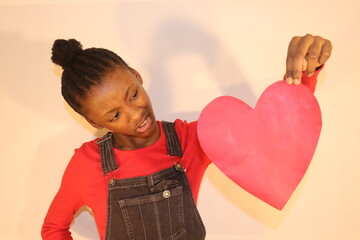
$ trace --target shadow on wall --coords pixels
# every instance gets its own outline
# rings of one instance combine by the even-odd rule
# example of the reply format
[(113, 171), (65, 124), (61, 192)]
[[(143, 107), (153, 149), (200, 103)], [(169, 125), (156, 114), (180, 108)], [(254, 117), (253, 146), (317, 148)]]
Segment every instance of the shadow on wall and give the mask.
[[(198, 119), (200, 112), (179, 112), (173, 113), (172, 109), (173, 103), (172, 92), (178, 90), (171, 86), (172, 81), (171, 74), (165, 66), (167, 62), (189, 53), (193, 55), (198, 55), (205, 63), (208, 69), (209, 73), (215, 80), (223, 95), (229, 95), (239, 98), (251, 106), (255, 106), (257, 100), (242, 72), (235, 60), (231, 55), (212, 33), (201, 27), (196, 25), (192, 22), (187, 22), (186, 19), (168, 19), (159, 29), (154, 35), (151, 47), (153, 50), (149, 60), (150, 76), (152, 80), (148, 92), (151, 98), (158, 117), (167, 120), (173, 120), (178, 118), (191, 121)], [(239, 187), (231, 182), (221, 171), (216, 168), (209, 168), (205, 176), (218, 191), (235, 206), (255, 219), (263, 224), (275, 229), (281, 224), (282, 220), (287, 213), (286, 208), (280, 212), (264, 203), (243, 190)], [(185, 93), (183, 97), (192, 97)], [(185, 76), (187, 69), (183, 69), (183, 70)], [(193, 96), (195, 102), (198, 96)]]
[[(61, 67), (54, 65), (51, 61), (51, 51), (52, 43), (31, 41), (18, 34), (11, 32), (2, 32), (0, 35), (0, 67), (0, 87), (3, 93), (11, 97), (14, 102), (27, 108), (41, 115), (50, 120), (62, 122), (68, 118), (54, 105), (59, 104), (64, 105), (66, 110), (73, 118), (77, 122), (87, 130), (96, 135), (97, 133), (83, 118), (76, 113), (66, 104), (61, 95), (61, 75), (62, 71)], [(49, 79), (49, 72), (52, 71), (54, 77)], [(13, 113), (21, 116), (23, 113)], [(44, 62), (49, 64), (44, 66)], [(46, 129), (41, 130), (46, 131)]]
[[(187, 54), (198, 55), (204, 62), (207, 67), (210, 74), (215, 80), (222, 91), (223, 95), (242, 96), (240, 98), (251, 105), (255, 103), (256, 99), (235, 61), (232, 57), (221, 44), (214, 35), (192, 22), (189, 22), (184, 19), (168, 19), (154, 34), (152, 42), (150, 46), (153, 51), (148, 62), (152, 80), (148, 92), (151, 97), (154, 108), (158, 109), (157, 116), (166, 119), (174, 119), (179, 118), (189, 120), (197, 120), (199, 112), (176, 113), (172, 114), (172, 108), (173, 102), (172, 93), (177, 90), (171, 86), (172, 79), (169, 70), (165, 67), (170, 60), (178, 58)], [(181, 69), (185, 77), (187, 73), (190, 75), (194, 74), (185, 68)], [(184, 93), (184, 97), (192, 97)], [(198, 96), (193, 96), (195, 102)]]
[[(50, 60), (51, 54), (51, 46), (49, 43), (41, 42), (35, 42), (24, 38), (24, 37), (12, 32), (2, 32), (0, 35), (0, 61), (2, 62), (0, 72), (0, 86), (4, 93), (8, 95), (16, 102), (47, 117), (51, 117), (53, 119), (57, 119), (61, 118), (61, 115), (57, 109), (45, 104), (39, 104), (54, 98), (54, 94), (60, 94), (59, 90), (60, 82), (59, 80), (48, 79), (48, 71), (54, 68)], [(47, 66), (37, 63), (43, 63), (48, 62)], [(32, 96), (29, 98), (29, 93)]]

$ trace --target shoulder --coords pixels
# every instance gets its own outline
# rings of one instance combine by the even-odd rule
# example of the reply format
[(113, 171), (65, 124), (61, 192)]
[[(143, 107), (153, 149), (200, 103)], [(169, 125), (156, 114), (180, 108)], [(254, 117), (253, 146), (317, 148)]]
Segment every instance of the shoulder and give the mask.
[(87, 142), (84, 142), (80, 147), (76, 148), (67, 168), (68, 168), (68, 170), (74, 171), (74, 169), (82, 169), (82, 171), (86, 168), (87, 168), (93, 165), (97, 165), (100, 161), (100, 156), (97, 143), (95, 142), (99, 139), (98, 138)]
[(175, 127), (181, 143), (184, 152), (184, 156), (196, 156), (196, 158), (201, 159), (205, 163), (206, 167), (210, 162), (206, 155), (203, 151), (199, 142), (197, 131), (197, 121), (191, 122), (189, 122), (177, 119), (175, 122)]
[(84, 179), (89, 179), (89, 177), (93, 178), (95, 177), (102, 176), (101, 171), (100, 155), (99, 152), (96, 141), (98, 139), (95, 139), (84, 143), (78, 148), (76, 148), (74, 153), (65, 170), (63, 177), (63, 185), (74, 185), (75, 188), (78, 188), (78, 186), (84, 184)]
[(182, 133), (195, 133), (197, 130), (197, 121), (189, 122), (182, 120), (178, 119), (174, 121), (176, 122), (175, 123), (176, 131), (181, 134)]
[(97, 137), (96, 139), (86, 142), (85, 142), (79, 147), (75, 149), (74, 157), (75, 156), (77, 155), (82, 156), (82, 155), (89, 156), (94, 156), (99, 155), (99, 153), (98, 146), (96, 142), (98, 139)]
[(182, 142), (185, 140), (197, 140), (197, 121), (192, 122), (188, 122), (183, 120), (178, 119), (176, 120), (175, 121), (175, 128), (178, 135)]
[(197, 121), (191, 122), (184, 121), (179, 119), (178, 118), (175, 122), (175, 128), (182, 144), (182, 146), (186, 148), (190, 143), (191, 145), (195, 144), (195, 146), (199, 147), (198, 137), (197, 132)]

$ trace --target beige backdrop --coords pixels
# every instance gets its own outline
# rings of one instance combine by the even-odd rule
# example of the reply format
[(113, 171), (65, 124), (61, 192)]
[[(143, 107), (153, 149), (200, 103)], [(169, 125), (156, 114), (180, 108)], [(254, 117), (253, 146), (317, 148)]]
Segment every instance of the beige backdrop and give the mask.
[[(92, 129), (65, 104), (60, 93), (60, 70), (50, 62), (50, 52), (53, 41), (57, 38), (75, 38), (81, 41), (85, 47), (106, 47), (118, 53), (143, 75), (145, 86), (153, 100), (158, 119), (171, 121), (177, 117), (192, 120), (197, 119), (199, 112), (209, 101), (218, 96), (228, 94), (236, 96), (253, 105), (263, 90), (274, 81), (281, 79), (284, 73), (287, 45), (292, 36), (313, 33), (329, 38), (333, 42), (334, 50), (331, 59), (321, 74), (316, 94), (322, 109), (323, 117), (323, 128), (319, 144), (309, 170), (285, 209), (280, 212), (256, 199), (232, 183), (213, 166), (207, 171), (199, 196), (199, 207), (208, 231), (208, 240), (244, 239), (342, 239), (360, 239), (360, 123), (360, 84), (359, 79), (360, 59), (360, 1), (331, 1), (325, 0), (279, 1), (124, 1), (0, 0), (0, 122), (2, 136), (0, 140), (0, 239), (13, 240), (40, 239), (40, 228), (48, 207), (59, 186), (63, 171), (75, 147), (99, 134)], [(98, 239), (96, 228), (88, 210), (84, 209), (77, 217), (72, 227), (73, 237), (78, 240)]]

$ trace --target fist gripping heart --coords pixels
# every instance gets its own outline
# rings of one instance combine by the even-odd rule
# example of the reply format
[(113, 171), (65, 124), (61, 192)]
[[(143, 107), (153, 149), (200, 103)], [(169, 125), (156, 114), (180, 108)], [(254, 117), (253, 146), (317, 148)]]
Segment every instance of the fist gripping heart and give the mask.
[(284, 207), (304, 175), (308, 167), (316, 148), (320, 134), (322, 122), (320, 109), (317, 101), (311, 92), (304, 86), (289, 85), (280, 81), (271, 85), (263, 92), (254, 109), (242, 101), (233, 97), (226, 96), (217, 98), (208, 104), (201, 113), (198, 123), (198, 133), (200, 144), (207, 155), (214, 164), (233, 181), (247, 191), (263, 201), (280, 210)]

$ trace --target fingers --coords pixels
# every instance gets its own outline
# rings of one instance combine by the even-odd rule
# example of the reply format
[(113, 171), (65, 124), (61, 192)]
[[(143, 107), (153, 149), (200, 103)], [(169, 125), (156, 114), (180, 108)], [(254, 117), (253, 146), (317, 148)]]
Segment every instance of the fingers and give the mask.
[(308, 34), (303, 37), (294, 37), (291, 41), (289, 45), (287, 59), (286, 63), (287, 62), (286, 66), (287, 66), (286, 72), (287, 80), (288, 83), (300, 84), (301, 82), (302, 70), (303, 63), (310, 47), (312, 45), (314, 38), (312, 35)]
[(315, 72), (316, 68), (320, 66), (326, 62), (329, 58), (331, 54), (332, 49), (332, 45), (330, 41), (323, 38), (319, 36), (315, 36), (308, 34), (302, 37), (295, 37), (291, 40), (289, 44), (287, 57), (286, 62), (286, 82), (290, 84), (301, 84), (302, 71), (306, 69), (306, 74), (310, 76)]
[(322, 48), (322, 52), (320, 57), (319, 62), (321, 65), (325, 64), (328, 59), (330, 58), (332, 50), (332, 44), (329, 40), (325, 40), (325, 41)]
[(316, 36), (312, 44), (309, 48), (306, 58), (307, 63), (306, 74), (309, 76), (313, 75), (313, 72), (314, 74), (316, 68), (320, 65), (319, 60), (321, 54), (322, 48), (323, 45), (325, 40), (323, 38)]
[[(289, 58), (289, 52), (286, 60), (286, 81), (288, 84), (292, 84), (293, 83), (292, 72), (293, 60), (290, 56)], [(291, 46), (291, 41), (290, 44)], [(290, 46), (289, 47), (290, 49)]]

